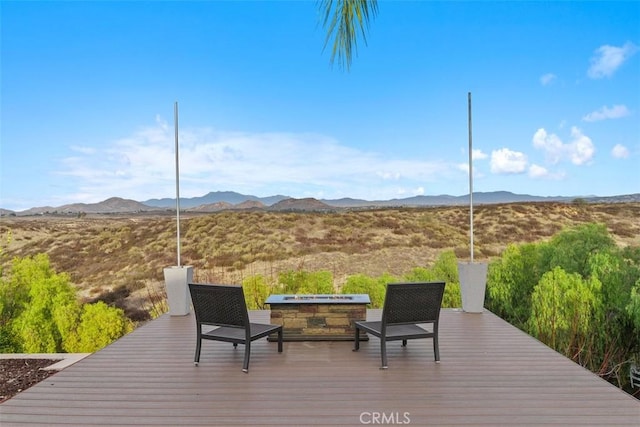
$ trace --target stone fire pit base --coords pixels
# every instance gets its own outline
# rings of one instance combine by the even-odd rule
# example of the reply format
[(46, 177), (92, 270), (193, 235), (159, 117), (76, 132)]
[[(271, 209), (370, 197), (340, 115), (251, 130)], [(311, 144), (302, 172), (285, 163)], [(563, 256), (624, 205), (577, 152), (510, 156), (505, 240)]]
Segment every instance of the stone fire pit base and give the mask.
[[(351, 295), (271, 295), (266, 302), (271, 307), (271, 323), (283, 325), (283, 341), (353, 341), (355, 333), (354, 321), (366, 320), (366, 308), (370, 301), (369, 296), (365, 294), (353, 294)], [(368, 340), (367, 336), (361, 334), (361, 340)], [(268, 340), (272, 341), (277, 338), (271, 335)]]

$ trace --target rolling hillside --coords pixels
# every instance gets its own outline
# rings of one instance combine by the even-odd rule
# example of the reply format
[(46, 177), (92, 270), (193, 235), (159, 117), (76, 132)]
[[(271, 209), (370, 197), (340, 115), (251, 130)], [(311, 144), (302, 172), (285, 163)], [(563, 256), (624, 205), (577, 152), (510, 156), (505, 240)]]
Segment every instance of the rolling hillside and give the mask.
[[(469, 212), (464, 206), (387, 208), (334, 211), (317, 211), (228, 210), (212, 213), (187, 212), (181, 216), (181, 264), (194, 266), (196, 282), (239, 283), (248, 276), (259, 274), (274, 279), (281, 270), (330, 270), (338, 287), (349, 275), (362, 274), (376, 276), (386, 273), (401, 275), (415, 267), (430, 265), (442, 251), (453, 250), (460, 259), (469, 258)], [(0, 220), (0, 261), (5, 268), (15, 256), (24, 257), (44, 252), (48, 254), (56, 271), (68, 273), (86, 299), (98, 298), (127, 307), (131, 316), (143, 316), (151, 297), (163, 291), (163, 267), (176, 265), (176, 222), (174, 216), (161, 211), (130, 214), (89, 214), (82, 216), (9, 216)], [(640, 203), (578, 203), (539, 202), (483, 205), (475, 208), (475, 259), (490, 259), (500, 255), (508, 244), (545, 240), (566, 227), (593, 222), (605, 224), (619, 244), (640, 246)]]

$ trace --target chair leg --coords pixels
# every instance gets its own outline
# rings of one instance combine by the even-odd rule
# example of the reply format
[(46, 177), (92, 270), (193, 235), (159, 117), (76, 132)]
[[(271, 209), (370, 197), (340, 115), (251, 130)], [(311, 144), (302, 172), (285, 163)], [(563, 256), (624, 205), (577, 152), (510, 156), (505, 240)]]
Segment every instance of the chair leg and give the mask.
[(357, 351), (359, 350), (360, 338), (360, 330), (356, 325), (355, 330), (354, 347), (353, 351)]
[(440, 361), (439, 349), (438, 342), (438, 338), (436, 333), (433, 338), (434, 351), (434, 355), (436, 363), (439, 363)]
[(237, 348), (238, 344), (239, 343), (233, 343), (234, 348)]
[(406, 347), (407, 345), (407, 340), (402, 340), (402, 347)]
[(248, 369), (250, 356), (251, 342), (252, 341), (248, 340), (245, 345), (245, 350), (243, 367), (242, 371), (246, 373), (248, 373)]
[(388, 367), (387, 362), (386, 345), (386, 341), (384, 336), (381, 336), (380, 339), (381, 347), (381, 351), (382, 365), (380, 369), (387, 369)]
[(283, 349), (283, 330), (282, 328), (278, 330), (278, 352), (281, 353), (282, 353)]
[(199, 336), (197, 340), (195, 355), (194, 360), (194, 365), (197, 366), (198, 366), (200, 357), (201, 347), (201, 343), (202, 341)]

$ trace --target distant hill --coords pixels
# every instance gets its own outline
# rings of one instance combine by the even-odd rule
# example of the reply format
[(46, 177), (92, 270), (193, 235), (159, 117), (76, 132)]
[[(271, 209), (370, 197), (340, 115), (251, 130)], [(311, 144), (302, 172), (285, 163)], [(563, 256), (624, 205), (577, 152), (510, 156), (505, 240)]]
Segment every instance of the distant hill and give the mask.
[[(180, 198), (181, 210), (193, 212), (214, 212), (226, 210), (245, 210), (266, 209), (276, 211), (322, 211), (348, 208), (383, 207), (457, 206), (469, 204), (469, 195), (457, 196), (446, 195), (428, 196), (417, 196), (401, 199), (368, 201), (360, 199), (346, 198), (332, 200), (308, 198), (296, 199), (281, 195), (266, 197), (259, 197), (228, 191), (223, 192), (210, 192), (204, 196), (191, 198)], [(151, 199), (143, 202), (113, 197), (101, 202), (91, 204), (79, 203), (53, 207), (49, 206), (32, 208), (24, 211), (16, 212), (4, 209), (0, 210), (0, 216), (16, 215), (21, 216), (53, 214), (63, 215), (125, 213), (154, 213), (175, 210), (175, 199)], [(503, 191), (494, 192), (474, 192), (473, 197), (474, 205), (506, 203), (541, 202), (572, 202), (578, 199), (588, 203), (611, 203), (640, 202), (640, 193), (607, 197), (587, 196), (566, 197), (560, 196), (551, 196), (547, 197), (519, 194)]]
[[(203, 205), (207, 205), (224, 202), (235, 205), (248, 201), (260, 202), (264, 205), (268, 206), (290, 197), (279, 195), (261, 198), (256, 196), (246, 195), (230, 191), (218, 191), (212, 192), (200, 197), (186, 198), (180, 198), (180, 204), (181, 208), (193, 208)], [(164, 198), (162, 199), (152, 199), (141, 202), (145, 205), (154, 207), (169, 208), (175, 208), (176, 202), (175, 198)]]
[(196, 212), (213, 212), (230, 209), (234, 206), (230, 203), (226, 202), (215, 202), (217, 203), (205, 204), (186, 209), (189, 211)]
[(334, 210), (336, 208), (313, 198), (308, 198), (298, 199), (290, 198), (281, 201), (270, 206), (268, 209), (274, 211), (327, 211)]
[(148, 212), (159, 211), (160, 209), (149, 206), (133, 200), (113, 197), (101, 202), (90, 204), (80, 203), (63, 205), (58, 207), (39, 207), (20, 212), (19, 215), (65, 214), (100, 213), (125, 213)]
[(216, 212), (226, 210), (242, 210), (263, 209), (266, 207), (262, 202), (254, 200), (246, 200), (246, 201), (236, 204), (235, 205), (224, 201), (201, 205), (191, 208), (186, 209), (187, 211), (192, 212)]

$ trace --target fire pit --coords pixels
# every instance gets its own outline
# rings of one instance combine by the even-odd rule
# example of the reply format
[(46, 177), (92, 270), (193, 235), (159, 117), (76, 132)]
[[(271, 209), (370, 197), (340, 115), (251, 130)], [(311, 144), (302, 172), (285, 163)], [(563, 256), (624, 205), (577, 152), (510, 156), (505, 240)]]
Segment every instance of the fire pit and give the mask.
[(371, 303), (368, 294), (331, 295), (321, 294), (317, 295), (271, 295), (265, 302), (271, 306), (271, 323), (283, 325), (283, 340), (288, 341), (342, 341), (354, 339), (354, 321), (366, 320), (366, 306)]

